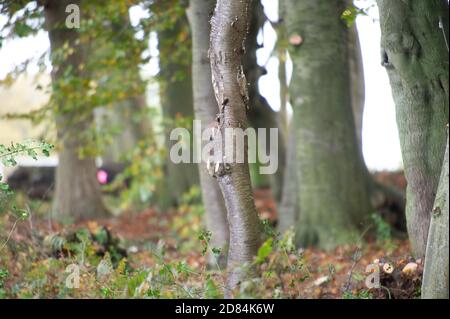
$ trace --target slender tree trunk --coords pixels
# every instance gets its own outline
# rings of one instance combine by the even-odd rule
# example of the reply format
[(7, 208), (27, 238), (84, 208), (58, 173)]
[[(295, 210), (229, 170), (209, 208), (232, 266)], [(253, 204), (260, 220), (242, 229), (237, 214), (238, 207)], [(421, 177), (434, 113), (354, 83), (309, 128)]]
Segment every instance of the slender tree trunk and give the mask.
[[(418, 257), (424, 257), (425, 253), (432, 209), (439, 181), (446, 140), (445, 126), (448, 120), (449, 110), (449, 95), (448, 52), (445, 38), (448, 38), (448, 3), (444, 0), (420, 1), (422, 0), (394, 1), (378, 0), (382, 38), (382, 64), (386, 67), (390, 80), (396, 108), (396, 114), (406, 179), (408, 183), (407, 190), (407, 226), (414, 254)], [(443, 25), (443, 29), (438, 28), (440, 19)]]
[[(281, 0), (279, 3), (279, 20), (276, 24), (275, 28), (277, 33), (277, 51), (279, 63), (278, 76), (280, 84), (280, 110), (279, 115), (280, 119), (280, 123), (285, 141), (287, 145), (289, 142), (288, 131), (289, 133), (289, 118), (287, 108), (289, 96), (289, 90), (287, 72), (287, 66), (288, 50), (286, 38), (287, 38), (285, 19), (286, 15), (285, 6), (285, 0)], [(288, 150), (285, 152), (289, 152)]]
[(287, 151), (287, 156), (284, 174), (282, 199), (279, 207), (278, 230), (282, 233), (292, 227), (296, 226), (299, 215), (299, 206), (298, 181), (297, 160), (296, 147), (297, 149), (296, 137), (295, 122), (291, 121), (289, 128)]
[[(208, 57), (209, 43), (210, 25), (209, 20), (215, 6), (216, 1), (212, 0), (191, 0), (187, 14), (190, 22), (192, 33), (193, 64), (192, 68), (194, 104), (194, 110), (196, 119), (201, 121), (203, 129), (215, 121), (217, 112), (215, 97), (211, 81), (211, 68)], [(218, 259), (220, 268), (226, 265), (226, 257), (228, 252), (229, 232), (226, 209), (222, 193), (216, 180), (207, 173), (206, 163), (202, 162), (199, 166), (200, 181), (204, 206), (206, 215), (207, 228), (212, 234), (210, 245), (215, 248), (221, 248), (221, 253)], [(208, 260), (209, 266), (215, 266), (215, 259), (214, 255), (210, 254)]]
[(290, 52), (294, 65), (293, 77), (290, 89), (294, 110), (294, 121), (296, 121), (300, 212), (297, 230), (297, 242), (301, 245), (315, 244), (327, 248), (331, 248), (341, 243), (354, 241), (358, 231), (358, 227), (371, 211), (369, 196), (369, 183), (362, 158), (358, 156), (359, 152), (354, 119), (352, 111), (351, 83), (348, 58), (348, 29), (340, 18), (345, 6), (345, 0), (331, 1), (326, 0), (306, 1), (286, 0), (287, 29), (290, 42)]
[[(246, 111), (248, 99), (247, 85), (241, 61), (245, 51), (245, 38), (247, 34), (249, 25), (251, 0), (234, 1), (218, 0), (211, 23), (211, 42), (210, 55), (213, 84), (216, 100), (220, 110), (217, 125), (225, 139), (225, 128), (246, 128)], [(244, 268), (246, 264), (250, 264), (258, 249), (261, 237), (261, 229), (253, 197), (248, 166), (247, 145), (245, 145), (244, 150), (236, 150), (243, 152), (246, 159), (245, 163), (232, 163), (228, 165), (220, 162), (215, 164), (214, 174), (217, 178), (225, 200), (230, 228), (230, 247), (228, 257), (228, 264), (227, 295), (231, 296), (231, 292), (248, 273)], [(219, 141), (225, 146), (225, 140)]]
[(277, 43), (279, 66), (280, 98), (280, 121), (286, 144), (286, 161), (284, 167), (284, 174), (281, 200), (278, 211), (278, 230), (283, 233), (290, 228), (296, 225), (299, 214), (299, 206), (297, 158), (296, 150), (297, 144), (295, 125), (294, 121), (289, 119), (287, 111), (287, 106), (289, 99), (289, 88), (287, 76), (287, 63), (288, 51), (286, 21), (286, 1), (283, 0), (279, 2), (279, 21), (275, 26), (278, 38)]
[(422, 287), (422, 298), (427, 299), (449, 299), (449, 143), (447, 138), (447, 146), (444, 159), (437, 193), (432, 213), (427, 245), (424, 271)]
[[(264, 67), (260, 66), (257, 61), (256, 51), (259, 49), (258, 40), (258, 35), (267, 20), (260, 0), (254, 0), (252, 3), (251, 14), (251, 18), (249, 30), (246, 40), (246, 52), (243, 62), (244, 70), (249, 86), (249, 108), (248, 117), (249, 123), (254, 129), (264, 128), (268, 131), (272, 128), (278, 128), (278, 141), (277, 145), (270, 145), (270, 136), (266, 134), (267, 140), (266, 142), (267, 148), (265, 153), (278, 151), (278, 169), (275, 173), (270, 175), (270, 183), (273, 195), (278, 204), (281, 200), (284, 168), (286, 153), (284, 136), (279, 121), (278, 113), (273, 110), (265, 98), (260, 94), (258, 84), (260, 77), (267, 73)], [(274, 147), (278, 148), (275, 151)]]
[[(93, 114), (80, 114), (84, 107), (74, 105), (69, 114), (60, 112), (56, 119), (57, 135), (62, 144), (59, 153), (59, 163), (56, 174), (56, 185), (53, 210), (56, 217), (60, 219), (70, 218), (86, 218), (105, 215), (107, 211), (102, 200), (100, 187), (96, 177), (97, 168), (93, 157), (79, 157), (79, 149), (83, 146), (79, 135), (93, 124)], [(79, 67), (85, 58), (82, 45), (78, 43), (79, 34), (76, 30), (66, 28), (65, 24), (66, 16), (65, 10), (67, 5), (72, 3), (80, 6), (81, 1), (61, 1), (51, 0), (45, 4), (45, 24), (49, 34), (52, 54), (61, 49), (66, 42), (74, 51), (62, 64), (52, 57), (53, 67), (51, 76), (53, 84), (57, 85), (69, 68), (73, 71), (73, 76), (84, 77)], [(56, 98), (55, 102), (62, 108), (65, 102), (60, 98)], [(74, 92), (79, 88), (73, 87)], [(73, 116), (77, 112), (77, 117)]]
[(353, 114), (355, 125), (357, 141), (360, 154), (363, 161), (362, 137), (363, 117), (365, 100), (364, 71), (361, 48), (357, 29), (355, 24), (348, 29), (348, 53), (351, 90), (351, 94)]

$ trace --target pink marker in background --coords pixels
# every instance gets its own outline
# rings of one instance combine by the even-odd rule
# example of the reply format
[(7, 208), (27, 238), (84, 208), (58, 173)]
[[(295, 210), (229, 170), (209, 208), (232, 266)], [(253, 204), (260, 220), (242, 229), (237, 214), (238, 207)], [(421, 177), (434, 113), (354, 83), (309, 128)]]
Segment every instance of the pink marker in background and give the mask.
[(105, 185), (103, 184), (107, 184), (108, 180), (108, 173), (106, 171), (102, 170), (98, 170), (97, 173), (97, 178), (100, 184)]

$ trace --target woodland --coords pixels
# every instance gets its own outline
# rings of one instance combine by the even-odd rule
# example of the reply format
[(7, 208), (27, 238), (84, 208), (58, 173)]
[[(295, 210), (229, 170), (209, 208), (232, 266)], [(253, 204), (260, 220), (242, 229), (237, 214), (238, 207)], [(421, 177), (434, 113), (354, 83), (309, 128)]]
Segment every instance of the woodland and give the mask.
[[(54, 298), (69, 299), (234, 299), (449, 299), (449, 164), (448, 143), (449, 97), (449, 4), (448, 0), (309, 0), (276, 0), (276, 20), (268, 18), (267, 9), (275, 0), (0, 0), (0, 111), (0, 299)], [(366, 163), (364, 131), (367, 77), (361, 46), (378, 39), (359, 35), (356, 21), (376, 10), (374, 22), (381, 33), (377, 59), (369, 63), (380, 64), (389, 80), (390, 92), (379, 91), (380, 96), (392, 94), (397, 130), (387, 145), (398, 135), (403, 166), (396, 170), (371, 170)], [(260, 57), (269, 27), (277, 37), (269, 56), (277, 60), (278, 70), (269, 87), (259, 85), (268, 72)], [(35, 50), (42, 41), (49, 44), (44, 51), (8, 68), (14, 58)], [(30, 44), (7, 55), (6, 48), (25, 39)], [(270, 104), (275, 93), (278, 107)], [(39, 107), (20, 107), (34, 102)], [(45, 98), (37, 104), (37, 95)]]

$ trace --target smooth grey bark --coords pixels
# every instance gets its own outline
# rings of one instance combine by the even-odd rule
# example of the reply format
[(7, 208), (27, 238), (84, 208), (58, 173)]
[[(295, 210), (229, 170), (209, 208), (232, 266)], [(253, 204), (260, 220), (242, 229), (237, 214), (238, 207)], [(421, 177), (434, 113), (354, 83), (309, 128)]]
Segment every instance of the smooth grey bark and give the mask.
[[(192, 46), (193, 56), (192, 73), (193, 85), (194, 107), (195, 118), (201, 121), (203, 129), (207, 127), (216, 120), (217, 111), (215, 98), (211, 80), (211, 68), (208, 56), (210, 27), (210, 16), (214, 9), (216, 0), (190, 0), (190, 6), (187, 11), (192, 33)], [(205, 209), (207, 228), (212, 234), (210, 244), (212, 248), (221, 248), (221, 253), (218, 257), (218, 263), (220, 267), (226, 266), (226, 259), (228, 251), (229, 235), (229, 228), (227, 218), (227, 213), (223, 197), (217, 181), (207, 171), (206, 163), (202, 162), (199, 166), (200, 183), (202, 192), (202, 196)], [(213, 254), (209, 253), (208, 258), (208, 264), (212, 267), (216, 266), (216, 258)]]
[(352, 107), (355, 124), (356, 134), (360, 155), (363, 159), (362, 140), (363, 117), (365, 100), (364, 71), (361, 48), (357, 29), (355, 24), (348, 29), (348, 53), (351, 90)]
[[(279, 21), (274, 26), (277, 33), (277, 52), (279, 63), (278, 76), (280, 84), (280, 110), (279, 114), (280, 120), (280, 125), (282, 129), (283, 135), (285, 139), (286, 144), (289, 144), (289, 139), (288, 135), (289, 127), (289, 120), (287, 110), (288, 101), (289, 97), (289, 90), (287, 74), (287, 59), (288, 57), (286, 25), (285, 24), (285, 1), (281, 0), (279, 3)], [(289, 153), (288, 149), (286, 152)], [(287, 157), (290, 155), (286, 155)]]
[(299, 215), (298, 179), (296, 147), (297, 149), (295, 124), (292, 120), (290, 124), (289, 129), (287, 151), (287, 156), (284, 174), (282, 199), (278, 210), (279, 214), (278, 219), (278, 230), (283, 233), (292, 227), (296, 226)]
[[(79, 134), (88, 128), (93, 122), (93, 113), (74, 116), (78, 112), (74, 109), (71, 114), (58, 114), (56, 120), (57, 136), (62, 148), (59, 152), (59, 162), (56, 173), (56, 182), (53, 209), (54, 216), (59, 219), (76, 218), (87, 218), (107, 215), (107, 210), (103, 202), (100, 187), (96, 177), (97, 168), (94, 157), (79, 157), (79, 149), (83, 146), (79, 138)], [(81, 1), (70, 1), (66, 0), (60, 1), (52, 0), (46, 2), (44, 7), (45, 17), (45, 26), (49, 33), (51, 52), (56, 52), (67, 42), (70, 47), (74, 48), (74, 53), (63, 62), (56, 65), (52, 56), (53, 66), (51, 77), (54, 85), (64, 76), (64, 72), (70, 67), (73, 71), (74, 76), (84, 77), (78, 66), (86, 59), (82, 44), (77, 43), (80, 34), (74, 29), (68, 29), (65, 25), (66, 14), (65, 9), (68, 4), (72, 3), (81, 6)], [(62, 107), (64, 102), (61, 98), (55, 101)]]
[[(414, 255), (423, 258), (425, 253), (431, 214), (440, 176), (443, 156), (445, 151), (446, 135), (445, 125), (447, 124), (449, 112), (449, 73), (448, 53), (445, 36), (448, 40), (448, 3), (444, 0), (420, 1), (422, 0), (394, 1), (378, 0), (382, 36), (381, 43), (382, 63), (385, 67), (389, 76), (393, 95), (396, 106), (396, 114), (405, 173), (408, 184), (407, 189), (407, 204), (406, 211), (408, 231)], [(444, 28), (439, 28), (440, 19)]]
[[(251, 0), (234, 1), (218, 0), (211, 23), (211, 37), (210, 58), (214, 91), (219, 110), (217, 126), (222, 133), (222, 140), (217, 142), (224, 144), (225, 128), (245, 128), (247, 119), (246, 112), (248, 100), (247, 84), (241, 61), (245, 51), (245, 40), (249, 27)], [(230, 228), (230, 246), (228, 255), (227, 278), (227, 286), (226, 297), (232, 296), (232, 292), (249, 273), (248, 267), (256, 254), (260, 243), (262, 232), (253, 197), (248, 164), (247, 144), (243, 150), (246, 159), (245, 163), (235, 163), (225, 164), (220, 162), (215, 166), (213, 174), (217, 178), (225, 200)]]
[[(351, 99), (357, 139), (359, 155), (364, 163), (362, 134), (364, 109), (365, 103), (365, 87), (364, 70), (362, 54), (358, 32), (355, 22), (353, 25), (348, 28), (348, 62), (350, 75), (351, 91)], [(394, 188), (383, 185), (375, 181), (365, 165), (367, 177), (370, 183), (370, 200), (374, 211), (386, 211), (387, 206), (390, 209), (395, 207), (395, 211), (391, 211), (390, 214), (395, 213), (397, 216), (383, 216), (395, 222), (391, 225), (397, 230), (404, 231), (406, 226), (405, 219), (403, 215), (405, 208), (405, 197), (402, 191)], [(348, 0), (346, 5), (352, 5), (354, 0)]]
[[(165, 29), (158, 32), (158, 46), (160, 53), (160, 84), (162, 111), (163, 117), (167, 120), (165, 124), (167, 154), (169, 154), (171, 147), (178, 141), (169, 141), (170, 131), (174, 128), (173, 122), (178, 118), (193, 119), (194, 115), (192, 85), (192, 77), (189, 60), (191, 60), (189, 54), (191, 45), (190, 40), (186, 40), (181, 44), (177, 43), (181, 33), (189, 34), (189, 24), (185, 15), (179, 17), (171, 29)], [(159, 193), (158, 198), (159, 205), (163, 209), (180, 204), (181, 195), (186, 192), (193, 186), (199, 184), (199, 178), (197, 165), (192, 163), (184, 163), (176, 164), (168, 159), (164, 169), (166, 178), (162, 186), (163, 190)], [(188, 46), (183, 49), (181, 45)]]
[(300, 213), (297, 225), (296, 237), (299, 245), (316, 245), (326, 248), (332, 248), (337, 245), (355, 240), (361, 224), (368, 216), (371, 210), (369, 195), (369, 183), (364, 163), (360, 155), (352, 109), (351, 78), (348, 57), (348, 28), (340, 18), (346, 4), (345, 0), (333, 1), (324, 0), (310, 1), (286, 0), (286, 16), (288, 39), (302, 39), (301, 43), (294, 41), (288, 47), (294, 66), (293, 76), (290, 87), (290, 93), (293, 104), (297, 135), (297, 149)]
[(447, 138), (447, 145), (444, 159), (437, 193), (432, 213), (427, 245), (424, 270), (422, 286), (422, 299), (449, 299), (449, 143)]
[(281, 200), (278, 211), (278, 223), (277, 227), (280, 232), (283, 233), (290, 228), (296, 225), (299, 214), (298, 176), (296, 148), (297, 149), (295, 123), (292, 119), (289, 122), (287, 111), (287, 105), (289, 97), (289, 88), (287, 78), (287, 59), (288, 53), (286, 23), (286, 15), (285, 0), (279, 1), (279, 13), (280, 19), (275, 26), (278, 38), (277, 42), (277, 46), (279, 65), (280, 99), (280, 124), (285, 137), (286, 147), (286, 161), (284, 167), (284, 176), (283, 180)]

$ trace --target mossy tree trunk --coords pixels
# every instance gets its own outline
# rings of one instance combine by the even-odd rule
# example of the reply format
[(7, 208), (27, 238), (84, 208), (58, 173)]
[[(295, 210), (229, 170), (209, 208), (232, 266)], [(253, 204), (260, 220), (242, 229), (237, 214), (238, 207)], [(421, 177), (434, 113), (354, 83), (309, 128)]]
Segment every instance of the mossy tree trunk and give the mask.
[[(251, 0), (234, 1), (224, 0), (218, 0), (211, 23), (211, 39), (210, 56), (213, 85), (217, 104), (220, 110), (217, 125), (222, 133), (222, 139), (218, 142), (225, 146), (225, 128), (245, 128), (247, 120), (246, 112), (248, 99), (247, 82), (243, 71), (242, 58), (245, 52), (245, 39), (248, 32), (250, 17)], [(231, 296), (234, 289), (248, 274), (246, 267), (250, 265), (257, 252), (261, 238), (261, 228), (253, 198), (248, 163), (247, 144), (242, 151), (246, 162), (224, 164), (223, 158), (215, 167), (213, 174), (217, 178), (225, 200), (230, 228), (230, 246), (228, 257), (227, 297)]]
[[(208, 58), (210, 25), (210, 17), (214, 9), (216, 0), (190, 0), (190, 6), (187, 12), (192, 32), (192, 38), (193, 62), (192, 67), (194, 106), (195, 118), (201, 121), (203, 129), (207, 127), (216, 120), (217, 109), (211, 79), (211, 66)], [(212, 248), (221, 248), (221, 253), (218, 257), (218, 263), (221, 268), (226, 264), (226, 257), (228, 252), (229, 232), (226, 209), (222, 193), (216, 180), (207, 172), (206, 163), (202, 162), (199, 166), (200, 181), (202, 192), (202, 196), (205, 209), (207, 228), (212, 234), (210, 245)], [(209, 253), (208, 263), (211, 267), (216, 265), (215, 255)]]
[[(67, 111), (69, 102), (54, 94), (53, 98), (59, 110), (56, 120), (57, 134), (58, 140), (62, 142), (59, 152), (59, 162), (56, 173), (56, 181), (53, 211), (55, 217), (59, 219), (76, 218), (88, 218), (106, 215), (107, 211), (103, 202), (100, 187), (96, 177), (97, 168), (96, 167), (95, 158), (90, 156), (80, 157), (80, 150), (84, 145), (80, 138), (80, 134), (91, 127), (93, 120), (93, 114), (80, 102), (71, 101), (70, 110)], [(86, 58), (83, 47), (79, 40), (79, 34), (76, 29), (70, 29), (65, 26), (66, 14), (65, 10), (67, 5), (74, 4), (81, 6), (81, 1), (62, 1), (50, 0), (45, 5), (45, 24), (49, 34), (53, 67), (51, 76), (52, 84), (57, 87), (68, 71), (74, 77), (81, 78), (85, 76), (79, 67)], [(55, 53), (61, 50), (66, 42), (74, 52), (61, 62), (57, 57)], [(77, 91), (80, 87), (72, 87), (73, 91)]]
[(345, 8), (346, 1), (329, 1), (325, 0), (309, 1), (286, 0), (286, 17), (288, 37), (290, 41), (289, 50), (294, 66), (293, 76), (290, 87), (296, 125), (300, 212), (297, 229), (297, 242), (301, 245), (313, 244), (326, 248), (331, 248), (339, 244), (355, 240), (353, 236), (360, 232), (358, 228), (371, 210), (369, 195), (369, 180), (359, 150), (352, 107), (351, 80), (348, 56), (348, 44), (349, 30), (340, 17)]
[[(408, 231), (414, 255), (424, 258), (426, 248), (431, 215), (441, 172), (442, 160), (445, 151), (446, 135), (445, 127), (448, 121), (449, 109), (448, 93), (449, 95), (448, 52), (445, 38), (448, 38), (448, 2), (444, 0), (423, 1), (419, 0), (401, 1), (378, 0), (382, 38), (381, 42), (382, 62), (388, 73), (396, 106), (396, 114), (405, 173), (408, 184), (406, 213)], [(443, 25), (443, 29), (439, 28), (440, 20)]]

